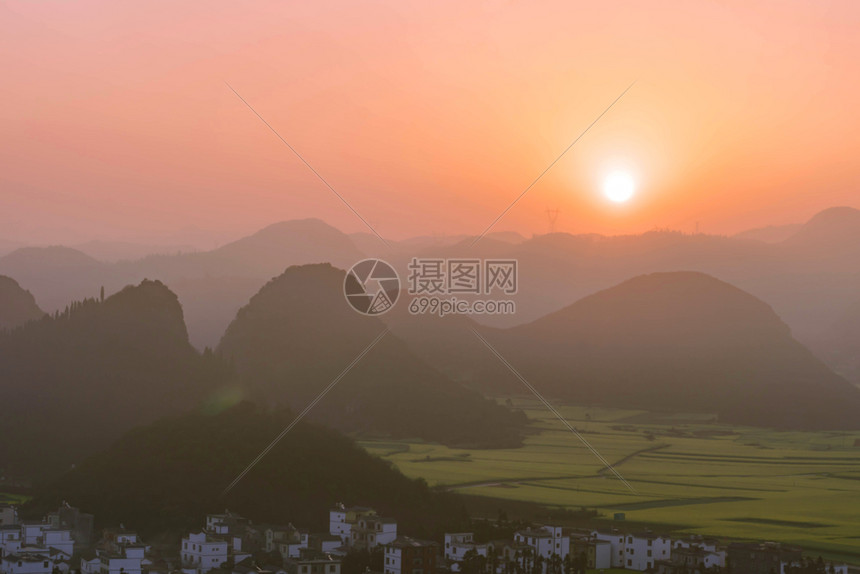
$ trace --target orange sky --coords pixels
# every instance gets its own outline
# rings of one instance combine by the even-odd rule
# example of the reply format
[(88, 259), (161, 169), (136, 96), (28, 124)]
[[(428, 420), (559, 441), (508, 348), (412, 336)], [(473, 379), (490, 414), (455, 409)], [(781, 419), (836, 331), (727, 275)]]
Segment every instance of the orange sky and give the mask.
[[(547, 208), (559, 209), (559, 231), (621, 233), (664, 227), (725, 233), (761, 225), (802, 221), (824, 207), (843, 204), (860, 207), (860, 34), (860, 3), (854, 2), (677, 2), (518, 2), (497, 0), (484, 2), (112, 2), (7, 2), (0, 5), (0, 122), (0, 238), (48, 243), (107, 238), (158, 241), (188, 237), (192, 228), (224, 241), (278, 220), (316, 216), (346, 231), (362, 231), (363, 226), (224, 85), (228, 82), (386, 238), (435, 233), (479, 233), (632, 81), (637, 84), (497, 226), (527, 234), (547, 231)], [(599, 190), (604, 172), (619, 165), (633, 172), (640, 186), (633, 201), (620, 206), (606, 202)]]

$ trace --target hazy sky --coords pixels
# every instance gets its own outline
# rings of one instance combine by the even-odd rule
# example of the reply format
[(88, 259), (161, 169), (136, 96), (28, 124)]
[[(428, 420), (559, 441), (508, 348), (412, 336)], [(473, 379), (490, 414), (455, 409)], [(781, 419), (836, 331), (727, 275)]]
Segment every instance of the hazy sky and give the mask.
[[(316, 216), (348, 232), (364, 227), (226, 87), (227, 81), (384, 236), (481, 232), (632, 80), (638, 83), (497, 226), (527, 234), (547, 231), (547, 208), (559, 210), (557, 229), (572, 232), (636, 233), (656, 226), (727, 233), (758, 225), (799, 221), (832, 204), (860, 207), (860, 34), (860, 2), (743, 2), (563, 2), (113, 2), (4, 2), (0, 7), (0, 122), (0, 238), (47, 242), (110, 238), (159, 241), (228, 239), (279, 220)], [(625, 205), (610, 204), (601, 194), (601, 183), (608, 170), (629, 170), (637, 182), (637, 195)]]

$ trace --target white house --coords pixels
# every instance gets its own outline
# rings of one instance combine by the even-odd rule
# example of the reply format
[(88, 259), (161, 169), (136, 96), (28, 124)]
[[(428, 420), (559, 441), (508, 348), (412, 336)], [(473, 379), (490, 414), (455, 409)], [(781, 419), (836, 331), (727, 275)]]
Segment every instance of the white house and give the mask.
[(80, 564), (81, 574), (140, 574), (149, 563), (146, 559), (147, 546), (142, 543), (135, 532), (127, 530), (121, 525), (118, 529), (106, 529), (96, 551), (95, 556), (89, 555), (82, 556)]
[(290, 539), (296, 529), (290, 525), (285, 527), (277, 526), (271, 526), (265, 529), (264, 533), (265, 537), (265, 541), (264, 548), (266, 552), (270, 552), (279, 551), (279, 545), (284, 542)]
[(51, 574), (54, 565), (49, 556), (42, 554), (38, 554), (27, 552), (5, 555), (0, 560), (0, 573), (5, 574)]
[(397, 524), (395, 519), (380, 517), (373, 514), (368, 514), (359, 516), (355, 524), (351, 525), (349, 536), (349, 546), (357, 548), (372, 549), (380, 545), (388, 544), (397, 538)]
[(11, 554), (53, 554), (58, 556), (57, 560), (69, 560), (74, 553), (75, 542), (72, 537), (71, 531), (67, 529), (53, 528), (47, 523), (31, 523), (29, 524), (13, 524), (0, 526), (0, 554), (6, 555)]
[(181, 558), (182, 570), (187, 574), (202, 574), (220, 566), (228, 560), (229, 550), (228, 542), (223, 539), (212, 536), (204, 532), (192, 533), (182, 539), (181, 552)]
[(473, 533), (445, 533), (444, 556), (447, 560), (451, 561), (450, 568), (452, 572), (458, 572), (460, 569), (460, 564), (466, 554), (473, 551), (477, 554), (486, 558), (489, 552), (489, 544), (478, 544), (474, 542), (474, 537)]
[(611, 568), (623, 568), (626, 562), (625, 557), (625, 544), (626, 538), (624, 534), (615, 530), (609, 531), (593, 531), (591, 534), (594, 538), (608, 542), (610, 543)]
[(577, 558), (584, 555), (587, 568), (600, 570), (612, 568), (612, 545), (610, 541), (597, 538), (589, 534), (573, 534), (570, 536), (571, 554)]
[(335, 508), (330, 510), (329, 529), (329, 534), (340, 536), (344, 544), (350, 544), (350, 537), (352, 529), (358, 522), (361, 517), (377, 515), (373, 508), (355, 506), (353, 507), (347, 507), (340, 502)]
[(570, 539), (563, 534), (563, 530), (561, 526), (539, 526), (516, 532), (514, 538), (516, 543), (528, 545), (533, 549), (535, 556), (540, 556), (545, 559), (550, 559), (554, 554), (563, 559), (569, 554), (570, 546)]
[(329, 557), (299, 558), (288, 558), (284, 560), (284, 566), (288, 574), (340, 574), (341, 570), (341, 561)]
[(42, 534), (38, 541), (38, 546), (46, 548), (60, 550), (69, 560), (74, 553), (75, 540), (73, 540), (71, 530), (54, 528), (47, 528), (42, 530)]
[(642, 571), (655, 567), (656, 562), (662, 560), (668, 560), (671, 556), (672, 543), (670, 538), (649, 532), (634, 534), (620, 532), (616, 530), (609, 531), (593, 531), (592, 536), (598, 539), (610, 542), (611, 568), (623, 568)]
[(20, 526), (15, 524), (10, 524), (8, 525), (0, 526), (0, 556), (17, 553), (19, 552), (23, 543)]
[(96, 574), (100, 573), (101, 561), (98, 555), (94, 555), (81, 556), (79, 567), (81, 574)]
[(278, 544), (278, 550), (283, 558), (299, 558), (303, 549), (308, 549), (309, 545), (309, 534), (305, 531), (301, 531), (293, 528), (288, 537), (287, 535), (283, 541)]
[(222, 514), (213, 514), (207, 515), (205, 531), (215, 535), (241, 535), (243, 529), (250, 525), (250, 521), (243, 517), (227, 510)]
[(26, 523), (20, 525), (23, 545), (28, 546), (38, 546), (44, 529), (49, 527), (46, 524), (42, 523)]
[(653, 568), (657, 560), (668, 560), (671, 555), (671, 538), (650, 532), (644, 533), (619, 535), (623, 537), (623, 563), (621, 567), (634, 570), (643, 571)]

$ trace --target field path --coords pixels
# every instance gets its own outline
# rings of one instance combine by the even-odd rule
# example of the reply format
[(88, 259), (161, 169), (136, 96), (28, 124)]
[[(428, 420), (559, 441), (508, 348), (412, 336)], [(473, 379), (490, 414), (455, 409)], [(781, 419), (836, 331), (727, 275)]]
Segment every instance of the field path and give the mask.
[[(554, 480), (585, 478), (594, 475), (578, 474), (573, 475), (539, 476), (516, 477), (507, 479), (484, 481), (467, 482), (447, 485), (443, 487), (448, 491), (466, 488), (493, 487), (504, 487), (510, 485), (518, 485), (525, 482), (540, 482)], [(621, 458), (612, 465), (614, 469), (625, 463), (634, 457), (644, 453), (656, 451), (669, 447), (669, 444), (661, 444), (635, 451)], [(605, 465), (595, 473), (601, 477), (610, 469)]]
[(590, 475), (576, 475), (542, 476), (536, 477), (518, 477), (514, 478), (490, 481), (484, 481), (470, 482), (447, 485), (445, 485), (445, 490), (454, 490), (462, 488), (489, 487), (503, 487), (509, 485), (518, 485), (524, 482), (537, 482), (551, 480), (573, 479), (580, 478), (586, 478)]
[[(657, 445), (636, 451), (625, 456), (620, 459), (613, 464), (612, 467), (616, 468), (638, 455), (650, 452), (661, 450), (671, 446), (671, 445), (665, 443), (663, 444)], [(605, 466), (597, 471), (597, 474), (603, 476), (606, 472), (610, 470), (609, 466)]]

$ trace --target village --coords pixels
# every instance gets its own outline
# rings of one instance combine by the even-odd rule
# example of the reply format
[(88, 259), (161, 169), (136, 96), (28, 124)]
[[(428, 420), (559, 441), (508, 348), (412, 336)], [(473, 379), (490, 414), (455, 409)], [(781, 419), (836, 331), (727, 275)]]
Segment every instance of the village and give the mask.
[(699, 536), (673, 537), (649, 531), (635, 532), (619, 528), (590, 530), (576, 529), (555, 525), (533, 525), (517, 530), (511, 539), (478, 541), (473, 532), (445, 533), (443, 541), (421, 540), (399, 533), (396, 519), (381, 516), (372, 508), (339, 504), (328, 512), (329, 532), (313, 533), (293, 525), (258, 524), (229, 511), (206, 516), (199, 529), (188, 531), (173, 552), (157, 551), (123, 525), (103, 530), (97, 538), (94, 534), (94, 517), (65, 503), (38, 522), (21, 521), (14, 505), (0, 505), (0, 574), (454, 574), (580, 574), (621, 570), (662, 574), (700, 574), (724, 572), (735, 574), (859, 574), (859, 568), (806, 557), (800, 547), (768, 542), (724, 542)]

